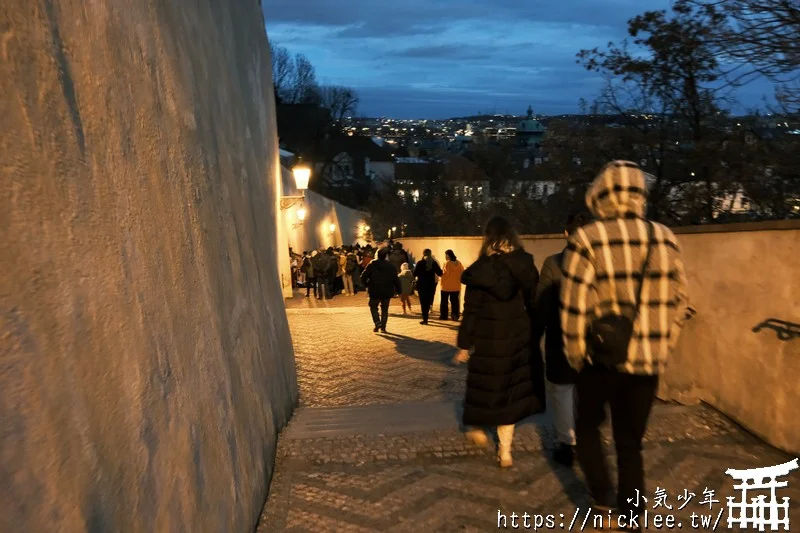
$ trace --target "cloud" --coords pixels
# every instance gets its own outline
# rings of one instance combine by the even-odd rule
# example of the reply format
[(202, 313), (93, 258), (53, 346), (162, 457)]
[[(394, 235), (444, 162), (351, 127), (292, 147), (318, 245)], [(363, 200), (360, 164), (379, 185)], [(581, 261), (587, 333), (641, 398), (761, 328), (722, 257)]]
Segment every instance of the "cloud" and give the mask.
[(619, 41), (626, 37), (626, 20), (648, 9), (668, 9), (670, 0), (575, 0), (556, 2), (535, 2), (528, 0), (468, 0), (448, 2), (427, 0), (405, 0), (394, 2), (367, 0), (263, 0), (267, 31), (271, 41), (308, 56), (315, 66), (321, 82), (351, 86), (357, 90), (361, 99), (360, 111), (369, 115), (444, 116), (494, 107), (520, 113), (531, 103), (537, 111), (549, 113), (574, 112), (578, 98), (594, 99), (602, 85), (602, 80), (575, 63), (575, 54), (583, 48), (604, 47), (608, 41)]

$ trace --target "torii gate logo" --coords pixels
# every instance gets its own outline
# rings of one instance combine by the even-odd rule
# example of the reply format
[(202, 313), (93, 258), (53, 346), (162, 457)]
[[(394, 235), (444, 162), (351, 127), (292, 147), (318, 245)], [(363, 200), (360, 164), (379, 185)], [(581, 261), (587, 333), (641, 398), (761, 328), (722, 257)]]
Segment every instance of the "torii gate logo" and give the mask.
[[(742, 470), (728, 469), (725, 473), (734, 479), (740, 481), (734, 488), (741, 491), (741, 500), (737, 502), (733, 496), (727, 498), (728, 512), (728, 529), (738, 525), (743, 529), (756, 529), (763, 532), (767, 526), (773, 531), (780, 529), (789, 530), (789, 497), (785, 497), (779, 502), (776, 493), (776, 489), (788, 486), (788, 481), (777, 481), (778, 478), (786, 476), (793, 470), (798, 469), (798, 458), (783, 464), (767, 467)], [(748, 503), (748, 491), (769, 492), (769, 501), (764, 493), (750, 497)], [(738, 508), (739, 512), (738, 518), (734, 513)]]

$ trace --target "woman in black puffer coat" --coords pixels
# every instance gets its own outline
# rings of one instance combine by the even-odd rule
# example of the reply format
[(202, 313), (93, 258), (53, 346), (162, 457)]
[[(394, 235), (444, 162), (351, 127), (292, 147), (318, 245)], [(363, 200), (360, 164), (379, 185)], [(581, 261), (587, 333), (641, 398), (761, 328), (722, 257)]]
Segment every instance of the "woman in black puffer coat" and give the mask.
[(544, 412), (545, 406), (544, 365), (538, 350), (531, 350), (531, 321), (534, 297), (538, 276), (533, 256), (524, 251), (520, 239), (508, 221), (496, 216), (486, 225), (486, 235), (479, 258), (462, 274), (462, 283), (466, 286), (465, 307), (458, 335), (459, 360), (468, 360), (467, 388), (464, 408), (463, 423), (468, 428), (466, 437), (478, 444), (487, 444), (487, 434), (478, 426), (496, 426), (499, 440), (498, 459), (501, 467), (512, 466), (511, 445), (515, 423), (535, 413)]

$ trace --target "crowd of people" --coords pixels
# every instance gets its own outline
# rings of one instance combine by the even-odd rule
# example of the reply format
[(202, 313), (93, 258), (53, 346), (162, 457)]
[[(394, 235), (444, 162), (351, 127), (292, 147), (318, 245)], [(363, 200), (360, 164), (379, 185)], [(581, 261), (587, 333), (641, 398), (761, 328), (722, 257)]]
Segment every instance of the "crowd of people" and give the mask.
[[(375, 332), (386, 332), (390, 300), (398, 296), (404, 313), (411, 312), (411, 294), (418, 293), (423, 326), (427, 324), (438, 284), (441, 291), (440, 319), (459, 321), (455, 363), (467, 363), (467, 384), (462, 421), (467, 439), (479, 445), (489, 445), (488, 431), (497, 431), (497, 461), (502, 468), (513, 465), (511, 449), (516, 424), (550, 405), (559, 444), (552, 458), (571, 468), (576, 457), (584, 474), (594, 509), (639, 517), (644, 489), (642, 442), (661, 375), (685, 320), (690, 316), (684, 269), (677, 238), (666, 226), (646, 220), (646, 184), (644, 174), (634, 162), (614, 161), (605, 166), (585, 194), (589, 213), (570, 214), (565, 223), (566, 245), (562, 252), (544, 259), (540, 272), (510, 222), (498, 216), (488, 221), (479, 257), (466, 270), (451, 249), (447, 251), (443, 268), (427, 248), (416, 263), (398, 242), (379, 247), (355, 247), (304, 254), (299, 270), (310, 280), (317, 280), (317, 297), (366, 287)], [(617, 456), (617, 487), (614, 491), (600, 430), (609, 406)], [(621, 529), (641, 529), (634, 519)], [(462, 284), (466, 287), (463, 314), (460, 299)], [(349, 276), (352, 281), (336, 282)]]

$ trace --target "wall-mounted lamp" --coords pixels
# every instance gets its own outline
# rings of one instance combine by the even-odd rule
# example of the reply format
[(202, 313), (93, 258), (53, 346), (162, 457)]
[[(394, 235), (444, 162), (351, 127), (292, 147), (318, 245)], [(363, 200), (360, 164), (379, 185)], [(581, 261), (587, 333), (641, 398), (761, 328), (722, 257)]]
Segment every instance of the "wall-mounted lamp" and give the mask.
[(303, 202), (305, 198), (305, 190), (308, 189), (311, 173), (311, 168), (303, 164), (299, 163), (293, 167), (292, 171), (295, 181), (296, 189), (302, 193), (298, 196), (282, 196), (280, 199), (280, 209), (285, 210), (290, 208), (299, 202)]
[(328, 226), (329, 231), (331, 234), (335, 233), (336, 227), (336, 225), (332, 223)]
[(303, 223), (307, 214), (306, 208), (302, 207), (297, 210), (296, 214), (297, 218), (297, 222), (293, 224), (292, 228), (297, 228), (303, 225)]

